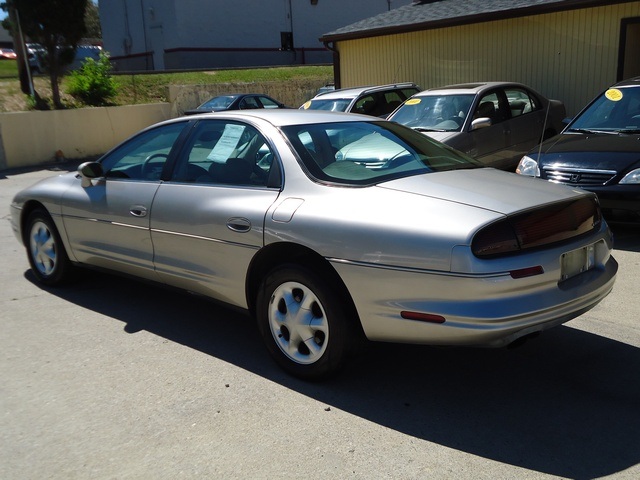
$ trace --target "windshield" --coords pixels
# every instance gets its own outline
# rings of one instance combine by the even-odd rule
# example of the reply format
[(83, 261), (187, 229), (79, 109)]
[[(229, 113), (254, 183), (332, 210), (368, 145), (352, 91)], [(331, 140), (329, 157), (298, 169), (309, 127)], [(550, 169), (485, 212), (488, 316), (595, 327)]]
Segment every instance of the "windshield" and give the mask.
[(616, 133), (621, 132), (640, 133), (640, 87), (623, 87), (608, 89), (581, 113), (569, 126), (567, 131), (590, 131)]
[(224, 109), (228, 108), (237, 97), (235, 96), (219, 96), (211, 99), (204, 103), (197, 108), (202, 109), (215, 109), (217, 108)]
[(474, 96), (470, 95), (429, 95), (425, 96), (414, 96), (407, 101), (388, 119), (421, 131), (460, 131), (470, 109)]
[(318, 110), (334, 111), (345, 112), (353, 99), (319, 99), (313, 99), (305, 103), (302, 107), (303, 109)]
[(448, 170), (482, 167), (481, 163), (426, 136), (395, 123), (394, 122), (346, 122), (289, 126), (282, 129), (309, 173), (318, 180), (351, 185), (370, 185), (396, 178)]

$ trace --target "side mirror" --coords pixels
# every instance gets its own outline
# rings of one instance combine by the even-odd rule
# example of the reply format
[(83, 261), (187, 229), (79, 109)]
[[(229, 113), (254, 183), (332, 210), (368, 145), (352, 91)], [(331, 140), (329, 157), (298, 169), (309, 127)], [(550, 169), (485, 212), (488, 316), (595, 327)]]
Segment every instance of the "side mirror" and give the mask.
[(92, 186), (92, 180), (97, 178), (104, 177), (104, 172), (103, 168), (101, 164), (97, 162), (86, 162), (81, 164), (78, 168), (78, 173), (81, 179), (81, 185), (84, 189)]
[(490, 127), (492, 123), (491, 119), (487, 117), (481, 117), (472, 121), (471, 127), (471, 131), (478, 130), (478, 129)]

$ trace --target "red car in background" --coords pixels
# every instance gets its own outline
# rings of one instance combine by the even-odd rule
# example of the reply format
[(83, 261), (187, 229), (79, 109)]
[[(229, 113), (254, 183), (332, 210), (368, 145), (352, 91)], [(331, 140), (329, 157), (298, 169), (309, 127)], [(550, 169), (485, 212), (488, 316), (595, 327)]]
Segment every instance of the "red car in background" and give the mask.
[(17, 56), (14, 50), (10, 49), (2, 48), (4, 49), (0, 49), (0, 60), (15, 59), (16, 59)]

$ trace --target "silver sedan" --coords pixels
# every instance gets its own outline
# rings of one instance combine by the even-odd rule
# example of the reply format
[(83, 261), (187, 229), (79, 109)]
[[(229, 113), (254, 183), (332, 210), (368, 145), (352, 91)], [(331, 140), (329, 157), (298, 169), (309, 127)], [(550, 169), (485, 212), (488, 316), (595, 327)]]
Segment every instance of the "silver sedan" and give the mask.
[(44, 285), (59, 285), (72, 279), (78, 267), (101, 268), (188, 290), (247, 310), (254, 316), (269, 352), (286, 371), (303, 378), (319, 378), (338, 371), (355, 351), (360, 339), (440, 345), (504, 346), (571, 319), (593, 307), (611, 291), (617, 271), (610, 230), (601, 216), (595, 194), (483, 167), (478, 162), (405, 126), (364, 116), (326, 112), (257, 110), (182, 117), (149, 127), (104, 155), (99, 161), (82, 164), (77, 172), (49, 178), (18, 193), (11, 204), (11, 221), (18, 240), (24, 244), (33, 273)]

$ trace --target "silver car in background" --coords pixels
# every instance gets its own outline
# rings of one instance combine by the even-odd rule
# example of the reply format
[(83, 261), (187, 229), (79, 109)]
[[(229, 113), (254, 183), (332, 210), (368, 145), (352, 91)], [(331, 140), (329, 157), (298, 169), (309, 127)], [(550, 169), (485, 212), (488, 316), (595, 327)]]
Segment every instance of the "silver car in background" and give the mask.
[(313, 98), (303, 104), (299, 109), (310, 110), (318, 110), (364, 114), (382, 118), (385, 118), (407, 99), (421, 90), (415, 83), (398, 83), (385, 85), (353, 87), (340, 89), (332, 89), (319, 93)]
[(59, 285), (71, 279), (77, 267), (102, 268), (143, 278), (200, 294), (248, 310), (255, 318), (269, 353), (286, 371), (303, 378), (318, 378), (337, 372), (355, 351), (360, 339), (440, 345), (503, 346), (569, 320), (592, 308), (611, 291), (618, 267), (611, 254), (612, 237), (592, 193), (487, 168), (458, 152), (404, 126), (366, 116), (292, 110), (250, 110), (183, 117), (149, 127), (104, 155), (99, 161), (83, 163), (76, 172), (47, 179), (18, 193), (11, 204), (11, 222), (18, 240), (24, 244), (34, 276), (45, 285)]
[(529, 87), (518, 83), (506, 82), (483, 82), (448, 86), (426, 90), (415, 95), (389, 116), (389, 120), (408, 126), (475, 158), (486, 165), (514, 172), (521, 157), (540, 142), (557, 134), (564, 128), (563, 121), (566, 115), (564, 104), (556, 100), (549, 100)]

